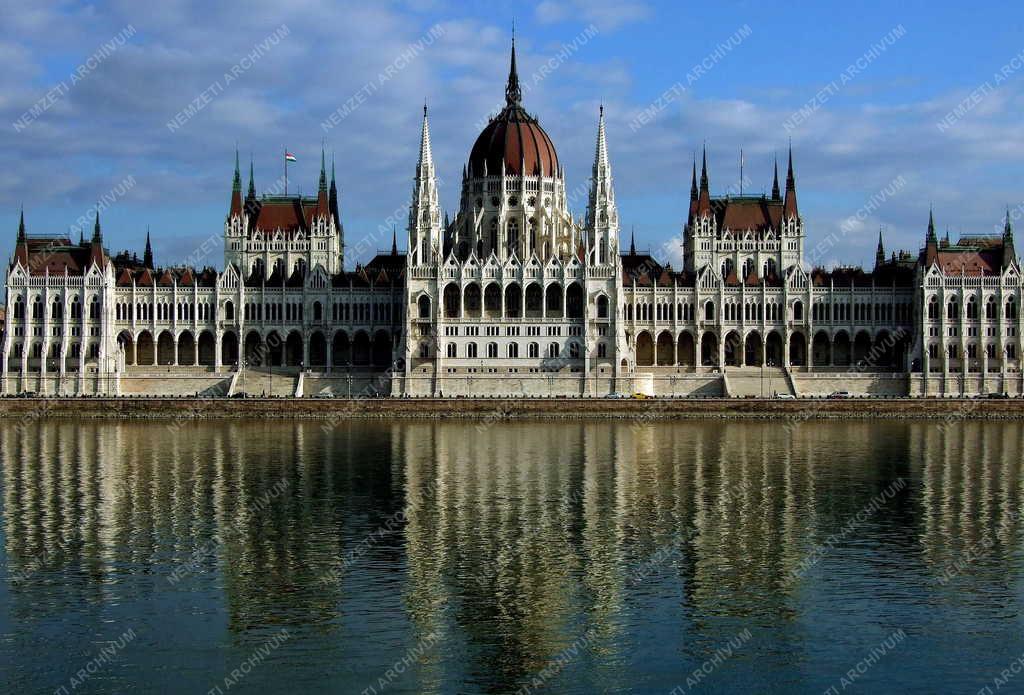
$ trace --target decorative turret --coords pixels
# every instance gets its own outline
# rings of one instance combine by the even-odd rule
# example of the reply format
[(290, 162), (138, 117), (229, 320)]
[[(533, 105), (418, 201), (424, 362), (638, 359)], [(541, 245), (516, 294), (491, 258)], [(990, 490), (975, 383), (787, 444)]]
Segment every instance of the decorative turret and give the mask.
[(1002, 240), (1003, 242), (1003, 251), (1002, 266), (1004, 269), (1010, 266), (1010, 263), (1017, 264), (1017, 258), (1015, 252), (1014, 240), (1009, 208), (1007, 210)]
[(788, 219), (794, 219), (799, 217), (797, 202), (793, 164), (792, 148), (790, 145), (788, 160), (788, 167), (784, 205), (784, 217)]
[(883, 242), (882, 231), (880, 228), (876, 251), (875, 264), (876, 271), (880, 267), (885, 264), (886, 260)]

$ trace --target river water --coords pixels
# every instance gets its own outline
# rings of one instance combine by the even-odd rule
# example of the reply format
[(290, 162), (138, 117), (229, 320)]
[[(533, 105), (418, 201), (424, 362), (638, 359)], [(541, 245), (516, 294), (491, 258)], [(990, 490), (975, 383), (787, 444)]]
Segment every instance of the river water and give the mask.
[(635, 423), (627, 421), (502, 422), (498, 419), (475, 422), (137, 422), (57, 421), (6, 423), (1, 427), (0, 691), (16, 693), (233, 692), (445, 693), (752, 692), (756, 693), (1023, 692), (1022, 423), (853, 421)]

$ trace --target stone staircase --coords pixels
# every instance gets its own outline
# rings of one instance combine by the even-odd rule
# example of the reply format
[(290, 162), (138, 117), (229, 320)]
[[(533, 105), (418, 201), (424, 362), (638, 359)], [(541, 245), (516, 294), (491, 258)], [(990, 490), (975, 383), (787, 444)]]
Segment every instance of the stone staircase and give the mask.
[(762, 397), (769, 398), (778, 393), (794, 394), (791, 381), (785, 369), (777, 367), (730, 367), (726, 371), (725, 380), (728, 395), (732, 397)]
[(255, 397), (295, 397), (298, 379), (297, 370), (276, 370), (272, 373), (265, 371), (246, 368), (239, 373), (233, 388), (233, 396), (242, 393)]

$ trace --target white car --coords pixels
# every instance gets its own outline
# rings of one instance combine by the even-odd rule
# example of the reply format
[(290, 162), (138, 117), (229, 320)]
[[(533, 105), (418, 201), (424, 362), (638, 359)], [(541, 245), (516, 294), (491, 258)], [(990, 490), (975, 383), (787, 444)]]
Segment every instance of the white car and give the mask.
[(775, 396), (776, 399), (791, 400), (795, 400), (796, 397), (792, 394), (788, 393), (777, 393)]

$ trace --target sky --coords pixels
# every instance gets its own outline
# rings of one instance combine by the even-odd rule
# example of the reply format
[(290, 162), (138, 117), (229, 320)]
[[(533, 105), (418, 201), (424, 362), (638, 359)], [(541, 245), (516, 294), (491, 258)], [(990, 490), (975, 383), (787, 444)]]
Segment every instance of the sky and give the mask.
[[(98, 200), (107, 248), (141, 251), (149, 227), (157, 264), (223, 265), (221, 233), (229, 205), (236, 146), (245, 177), (252, 156), (258, 191), (278, 191), (285, 147), (298, 158), (289, 168), (289, 190), (315, 193), (322, 145), (336, 162), (349, 268), (390, 246), (390, 228), (397, 221), (400, 249), (417, 157), (423, 104), (427, 102), (442, 204), (455, 216), (462, 165), (487, 118), (502, 106), (513, 22), (525, 106), (550, 134), (565, 169), (569, 191), (587, 185), (594, 154), (598, 108), (603, 103), (624, 248), (633, 229), (638, 247), (679, 268), (692, 160), (706, 145), (712, 194), (738, 193), (743, 150), (743, 193), (770, 191), (773, 160), (792, 146), (809, 264), (871, 264), (880, 228), (888, 251), (921, 247), (931, 205), (941, 235), (1000, 231), (1008, 207), (1014, 219), (1024, 219), (1024, 13), (1017, 2), (882, 1), (781, 3), (608, 0), (342, 2), (317, 0), (229, 3), (169, 0), (84, 3), (0, 0), (5, 27), (0, 42), (0, 144), (8, 162), (0, 171), (0, 224), (8, 225), (2, 248), (11, 255), (22, 205), (29, 234), (88, 233)], [(570, 204), (582, 215), (585, 192)]]

